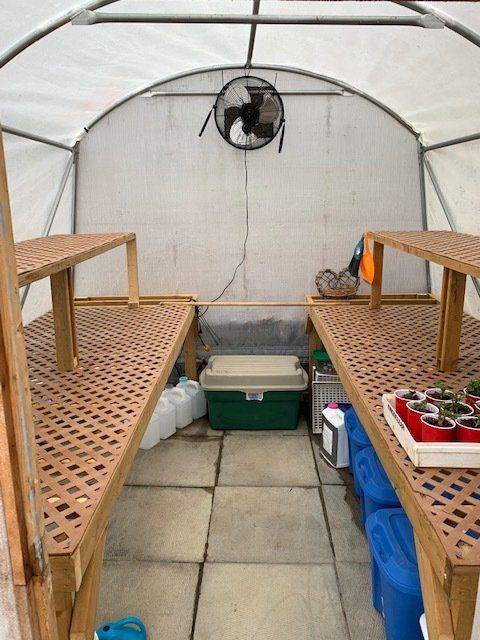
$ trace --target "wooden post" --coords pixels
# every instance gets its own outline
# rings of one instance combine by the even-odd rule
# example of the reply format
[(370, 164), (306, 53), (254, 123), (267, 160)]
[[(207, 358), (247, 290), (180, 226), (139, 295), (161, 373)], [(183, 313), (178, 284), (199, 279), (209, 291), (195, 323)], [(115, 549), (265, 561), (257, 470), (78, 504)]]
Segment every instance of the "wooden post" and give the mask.
[(100, 582), (104, 553), (106, 534), (106, 528), (104, 532), (100, 537), (98, 544), (82, 579), (82, 583), (80, 589), (76, 595), (75, 600), (70, 630), (70, 636), (69, 640), (92, 640), (95, 627), (95, 622), (100, 586)]
[(184, 342), (185, 375), (192, 380), (197, 380), (196, 350), (196, 342), (198, 334), (197, 321), (196, 314), (192, 320), (191, 324)]
[(425, 613), (426, 615), (429, 640), (454, 640), (453, 626), (450, 608), (448, 598), (441, 585), (433, 569), (429, 559), (417, 537), (415, 535), (415, 540)]
[(466, 275), (448, 268), (446, 288), (446, 298), (442, 303), (441, 311), (444, 312), (443, 327), (441, 349), (440, 354), (437, 350), (437, 356), (440, 360), (440, 370), (445, 372), (457, 369), (459, 356), (465, 291), (466, 281)]
[(75, 369), (78, 365), (78, 354), (76, 334), (74, 303), (71, 268), (60, 271), (50, 276), (56, 345), (57, 363), (59, 369), (63, 371), (69, 371)]
[(69, 640), (73, 607), (72, 596), (71, 592), (54, 591), (57, 624), (58, 630), (58, 640)]
[(131, 308), (135, 308), (139, 306), (139, 289), (138, 266), (137, 252), (136, 237), (126, 243), (128, 276), (128, 283), (129, 299), (128, 306)]
[(374, 240), (373, 247), (374, 275), (374, 279), (371, 288), (370, 309), (376, 309), (380, 308), (381, 304), (383, 269), (383, 263), (384, 245)]
[(448, 285), (450, 271), (451, 270), (445, 267), (443, 270), (441, 295), (440, 302), (440, 308), (438, 329), (437, 340), (437, 365), (440, 369), (441, 363), (441, 355), (443, 343), (446, 304)]
[(44, 524), (35, 451), (35, 443), (28, 371), (21, 313), (11, 217), (2, 135), (0, 129), (0, 377), (4, 416), (0, 418), (0, 482), (4, 508), (7, 516), (7, 533), (18, 608), (24, 619), (24, 638), (31, 637), (47, 640), (57, 640), (57, 631), (50, 568), (45, 546)]
[(313, 376), (314, 360), (312, 352), (322, 347), (322, 342), (317, 333), (309, 315), (307, 311), (306, 325), (305, 329), (308, 336), (308, 362), (309, 388), (308, 395), (311, 402), (311, 384), (313, 380)]

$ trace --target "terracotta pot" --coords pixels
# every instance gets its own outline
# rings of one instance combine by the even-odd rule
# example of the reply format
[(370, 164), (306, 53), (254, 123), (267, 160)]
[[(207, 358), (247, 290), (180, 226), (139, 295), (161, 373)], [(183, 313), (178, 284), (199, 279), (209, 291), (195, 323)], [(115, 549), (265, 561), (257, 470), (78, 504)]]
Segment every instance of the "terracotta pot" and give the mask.
[(464, 389), (465, 399), (465, 403), (467, 404), (473, 408), (475, 405), (475, 403), (480, 401), (480, 397), (467, 393), (467, 388)]
[(422, 412), (415, 410), (412, 406), (418, 401), (411, 401), (407, 403), (407, 427), (412, 436), (416, 441), (421, 442), (422, 440), (422, 427), (421, 416), (429, 414), (438, 414), (439, 410), (436, 406), (430, 403), (427, 403), (426, 411)]
[(476, 423), (475, 417), (469, 416), (467, 417), (463, 417), (457, 418), (456, 425), (457, 423), (457, 437), (458, 441), (463, 442), (473, 442), (480, 443), (480, 428), (476, 428), (471, 425)]
[[(436, 406), (440, 407), (445, 406), (452, 403), (452, 399), (439, 399), (432, 396), (432, 392), (440, 392), (440, 388), (430, 388), (425, 391), (427, 401)], [(450, 390), (447, 390), (447, 393), (454, 394), (454, 392)]]
[[(408, 389), (397, 389), (394, 394), (395, 396), (395, 409), (400, 418), (401, 418), (406, 425), (407, 422), (407, 403), (411, 401), (410, 399), (406, 399), (402, 396), (412, 390)], [(425, 400), (425, 394), (421, 392), (416, 392), (418, 397), (418, 401)]]
[(422, 441), (425, 442), (450, 442), (455, 440), (456, 434), (456, 423), (451, 419), (447, 417), (445, 420), (448, 424), (448, 426), (442, 426), (428, 422), (428, 420), (434, 419), (438, 419), (438, 414), (423, 414), (421, 417)]

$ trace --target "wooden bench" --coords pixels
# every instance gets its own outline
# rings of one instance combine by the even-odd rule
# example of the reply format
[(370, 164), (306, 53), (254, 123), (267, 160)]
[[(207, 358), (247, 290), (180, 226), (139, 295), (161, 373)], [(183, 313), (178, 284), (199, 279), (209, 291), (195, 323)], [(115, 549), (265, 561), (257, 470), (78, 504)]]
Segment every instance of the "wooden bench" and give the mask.
[(463, 317), (464, 329), (458, 371), (438, 374), (436, 348), (437, 329), (441, 312), (440, 305), (420, 305), (413, 302), (405, 305), (384, 305), (372, 311), (367, 305), (334, 305), (321, 303), (308, 309), (307, 329), (310, 334), (310, 347), (325, 346), (355, 409), (367, 432), (414, 528), (424, 601), (430, 640), (470, 640), (480, 573), (480, 469), (450, 469), (414, 468), (383, 416), (382, 394), (400, 388), (413, 388), (422, 390), (435, 384), (440, 375), (451, 389), (462, 389), (480, 370), (480, 321), (468, 316)]

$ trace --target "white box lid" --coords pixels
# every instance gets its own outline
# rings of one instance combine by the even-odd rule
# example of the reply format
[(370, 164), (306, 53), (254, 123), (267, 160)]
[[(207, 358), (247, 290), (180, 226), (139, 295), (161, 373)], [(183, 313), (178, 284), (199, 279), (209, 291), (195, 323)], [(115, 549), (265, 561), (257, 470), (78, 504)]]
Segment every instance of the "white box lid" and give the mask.
[(302, 367), (297, 356), (211, 356), (207, 365), (200, 375), (200, 382), (203, 388), (208, 391), (231, 391), (254, 392), (279, 391), (302, 391), (308, 386), (308, 375)]

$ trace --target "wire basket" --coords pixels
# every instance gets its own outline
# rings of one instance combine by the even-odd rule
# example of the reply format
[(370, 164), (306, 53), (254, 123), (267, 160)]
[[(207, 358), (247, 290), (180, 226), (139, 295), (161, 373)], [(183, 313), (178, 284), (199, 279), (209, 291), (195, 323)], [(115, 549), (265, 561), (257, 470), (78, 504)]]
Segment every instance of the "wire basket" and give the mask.
[(324, 374), (319, 373), (314, 367), (313, 371), (312, 392), (312, 432), (318, 434), (322, 433), (323, 427), (323, 416), (322, 411), (330, 402), (343, 403), (350, 403), (348, 396), (342, 384), (338, 375)]
[(314, 280), (320, 297), (325, 298), (330, 298), (345, 299), (355, 296), (359, 287), (360, 282), (360, 278), (352, 276), (346, 268), (337, 273), (330, 269), (324, 269), (319, 272)]

